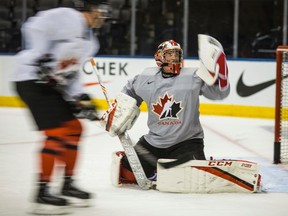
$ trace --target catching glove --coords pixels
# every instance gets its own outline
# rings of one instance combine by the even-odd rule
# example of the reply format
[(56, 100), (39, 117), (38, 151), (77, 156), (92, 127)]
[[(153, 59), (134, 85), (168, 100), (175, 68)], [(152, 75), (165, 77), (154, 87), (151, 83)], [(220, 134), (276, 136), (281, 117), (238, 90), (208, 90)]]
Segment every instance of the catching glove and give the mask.
[(221, 43), (211, 36), (198, 34), (198, 43), (199, 49), (198, 49), (200, 64), (199, 68), (196, 73), (207, 85), (212, 85), (217, 84), (221, 90), (227, 88), (229, 84), (228, 79), (228, 70), (225, 53), (224, 52)]

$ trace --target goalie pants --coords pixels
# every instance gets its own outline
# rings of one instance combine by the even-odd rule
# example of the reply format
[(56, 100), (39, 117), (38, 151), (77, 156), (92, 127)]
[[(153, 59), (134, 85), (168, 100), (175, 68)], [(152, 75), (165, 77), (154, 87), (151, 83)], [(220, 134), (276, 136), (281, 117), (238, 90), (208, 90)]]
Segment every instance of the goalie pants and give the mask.
[(65, 169), (65, 176), (72, 176), (74, 173), (74, 169), (78, 153), (78, 145), (82, 131), (82, 127), (79, 120), (75, 118), (72, 110), (68, 102), (65, 101), (61, 93), (55, 89), (51, 87), (35, 83), (34, 81), (24, 81), (20, 82), (16, 82), (16, 91), (29, 108), (38, 128), (46, 137), (41, 151), (40, 152), (40, 173), (39, 182), (50, 182), (54, 166), (56, 162), (64, 163)]
[[(144, 148), (146, 149), (158, 159), (162, 158), (169, 159), (177, 159), (181, 158), (186, 155), (190, 155), (188, 156), (196, 160), (206, 160), (204, 152), (204, 144), (203, 139), (193, 139), (184, 141), (172, 146), (168, 148), (158, 148), (151, 145), (145, 140), (143, 136), (139, 139), (139, 140), (136, 145), (140, 145)], [(157, 177), (155, 175), (157, 167), (157, 163), (153, 164), (149, 162), (140, 156), (142, 155), (138, 155), (146, 176), (152, 180), (154, 180), (153, 177)], [(124, 156), (122, 162), (123, 167), (124, 167), (129, 170), (132, 171), (127, 158), (128, 157)]]

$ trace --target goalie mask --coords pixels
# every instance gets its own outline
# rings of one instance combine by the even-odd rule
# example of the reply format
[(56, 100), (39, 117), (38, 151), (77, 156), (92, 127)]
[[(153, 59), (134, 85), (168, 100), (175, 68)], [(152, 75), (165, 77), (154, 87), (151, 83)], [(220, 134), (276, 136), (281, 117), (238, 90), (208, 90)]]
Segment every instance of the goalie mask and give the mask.
[(157, 50), (154, 55), (155, 59), (157, 65), (163, 69), (166, 73), (178, 74), (180, 73), (181, 65), (183, 61), (183, 51), (181, 47), (178, 43), (173, 40), (169, 40), (162, 43), (158, 46)]

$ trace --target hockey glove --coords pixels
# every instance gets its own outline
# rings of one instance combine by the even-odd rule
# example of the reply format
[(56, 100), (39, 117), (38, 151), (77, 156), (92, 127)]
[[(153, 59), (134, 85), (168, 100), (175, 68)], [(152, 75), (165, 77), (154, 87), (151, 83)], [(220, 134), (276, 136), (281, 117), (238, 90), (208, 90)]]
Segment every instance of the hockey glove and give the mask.
[(38, 79), (36, 82), (36, 83), (46, 85), (53, 87), (57, 85), (57, 82), (53, 76), (53, 71), (56, 64), (56, 62), (52, 55), (50, 54), (45, 54), (45, 55), (38, 59), (36, 62), (35, 66), (37, 66), (37, 73)]
[(132, 127), (139, 115), (140, 111), (137, 105), (136, 104), (136, 100), (133, 98), (123, 93), (119, 93), (116, 97), (112, 105), (104, 114), (101, 119), (100, 123), (101, 127), (108, 131), (110, 136), (114, 136), (122, 134), (127, 130), (131, 129)]
[(50, 54), (46, 54), (37, 60), (36, 65), (38, 69), (37, 72), (38, 78), (37, 83), (47, 85), (52, 87), (57, 86), (64, 86), (68, 84), (69, 80), (73, 79), (79, 69), (79, 65), (76, 60), (72, 58), (70, 59), (61, 60), (60, 62), (56, 62), (55, 58)]
[(229, 83), (228, 80), (228, 69), (226, 61), (226, 57), (222, 47), (221, 43), (214, 38), (210, 36), (206, 35), (201, 35), (201, 33), (198, 37), (199, 50), (198, 48), (200, 64), (199, 68), (196, 73), (207, 85), (212, 85), (217, 84), (221, 90), (227, 88)]
[(92, 121), (101, 119), (97, 116), (97, 112), (96, 107), (88, 94), (82, 94), (76, 97), (75, 96), (75, 101), (71, 101), (70, 103), (74, 114), (77, 118), (84, 119), (88, 119)]

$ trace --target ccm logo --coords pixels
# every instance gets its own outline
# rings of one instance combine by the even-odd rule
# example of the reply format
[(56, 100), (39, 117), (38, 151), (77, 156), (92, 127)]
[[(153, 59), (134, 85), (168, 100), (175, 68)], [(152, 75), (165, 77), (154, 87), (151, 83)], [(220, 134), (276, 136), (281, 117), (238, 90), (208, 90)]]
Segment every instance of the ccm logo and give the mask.
[(211, 161), (207, 164), (210, 166), (231, 166), (233, 162), (231, 161)]
[(243, 164), (242, 162), (241, 167), (250, 168), (252, 167), (252, 164), (244, 163)]

